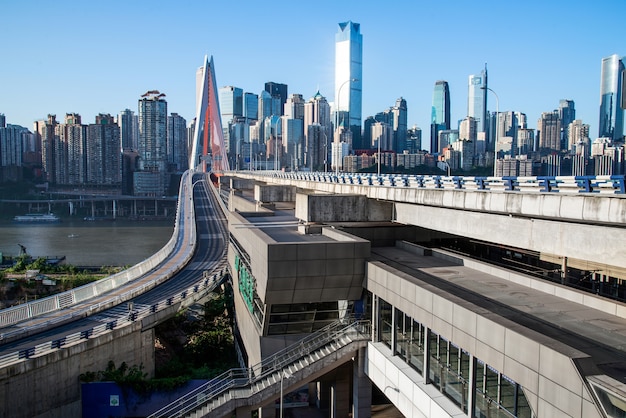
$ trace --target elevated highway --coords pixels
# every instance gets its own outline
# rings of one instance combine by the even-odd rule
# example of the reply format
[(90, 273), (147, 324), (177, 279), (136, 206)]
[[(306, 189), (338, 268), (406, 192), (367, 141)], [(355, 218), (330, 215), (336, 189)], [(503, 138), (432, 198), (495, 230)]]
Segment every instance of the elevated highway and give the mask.
[(626, 279), (626, 240), (623, 233), (626, 222), (626, 200), (624, 176), (570, 177), (465, 177), (389, 175), (384, 176), (353, 174), (258, 172), (232, 172), (235, 177), (270, 184), (289, 186), (314, 194), (362, 195), (374, 200), (392, 202), (393, 210), (391, 221), (503, 246), (507, 246), (538, 253), (546, 260), (578, 269)]

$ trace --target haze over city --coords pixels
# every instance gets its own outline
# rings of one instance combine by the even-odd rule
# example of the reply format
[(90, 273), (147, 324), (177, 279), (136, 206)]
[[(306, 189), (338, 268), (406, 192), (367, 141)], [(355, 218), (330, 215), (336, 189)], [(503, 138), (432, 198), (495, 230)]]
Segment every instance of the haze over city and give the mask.
[[(214, 56), (218, 86), (231, 85), (259, 94), (267, 80), (287, 84), (290, 93), (301, 93), (306, 100), (319, 90), (331, 103), (334, 99), (334, 42), (338, 22), (349, 20), (360, 23), (363, 36), (363, 118), (392, 107), (399, 96), (407, 100), (409, 126), (415, 125), (428, 132), (434, 83), (445, 79), (450, 85), (452, 122), (466, 117), (468, 75), (477, 73), (487, 64), (490, 87), (499, 94), (500, 110), (525, 112), (532, 129), (541, 113), (556, 109), (561, 98), (575, 101), (576, 117), (589, 125), (592, 139), (597, 137), (601, 59), (613, 54), (626, 55), (622, 26), (608, 23), (607, 16), (626, 16), (626, 3), (620, 0), (605, 0), (574, 5), (566, 1), (513, 3), (488, 1), (479, 5), (458, 1), (431, 3), (401, 1), (388, 8), (368, 2), (344, 2), (340, 4), (324, 0), (311, 5), (279, 1), (270, 3), (246, 1), (236, 4), (192, 1), (185, 4), (111, 1), (107, 5), (66, 1), (52, 3), (31, 1), (4, 3), (2, 28), (4, 64), (0, 69), (0, 113), (6, 114), (6, 122), (32, 128), (33, 122), (52, 114), (79, 113), (88, 124), (99, 113), (115, 114), (126, 108), (136, 110), (138, 98), (147, 90), (157, 89), (167, 94), (168, 108), (191, 121), (195, 114), (195, 72), (206, 54)], [(487, 106), (494, 111), (496, 102), (490, 95)]]

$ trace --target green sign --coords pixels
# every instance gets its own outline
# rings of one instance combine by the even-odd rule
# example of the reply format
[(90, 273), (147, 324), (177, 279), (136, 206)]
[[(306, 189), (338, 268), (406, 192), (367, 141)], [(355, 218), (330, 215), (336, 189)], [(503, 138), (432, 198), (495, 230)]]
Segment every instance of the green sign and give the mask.
[(254, 309), (255, 278), (250, 274), (247, 268), (238, 255), (235, 255), (235, 269), (237, 272), (240, 293), (250, 312), (253, 313)]

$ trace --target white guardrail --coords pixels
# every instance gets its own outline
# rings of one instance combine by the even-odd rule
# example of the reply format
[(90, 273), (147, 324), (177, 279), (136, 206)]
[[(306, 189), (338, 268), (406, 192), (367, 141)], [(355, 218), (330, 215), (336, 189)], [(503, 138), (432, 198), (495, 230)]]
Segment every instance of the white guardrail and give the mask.
[(421, 175), (354, 173), (298, 172), (263, 171), (245, 171), (231, 172), (225, 174), (246, 174), (257, 176), (326, 183), (348, 184), (367, 186), (404, 187), (435, 189), (443, 189), (520, 192), (553, 193), (581, 193), (626, 194), (625, 175), (573, 176), (557, 176), (501, 177)]
[(61, 349), (84, 340), (96, 337), (151, 315), (179, 302), (183, 304), (185, 300), (194, 301), (193, 294), (210, 292), (219, 285), (227, 274), (228, 270), (223, 260), (220, 266), (215, 267), (218, 271), (212, 274), (206, 271), (203, 273), (203, 277), (201, 281), (177, 294), (149, 306), (144, 306), (139, 309), (130, 311), (125, 315), (89, 329), (78, 332), (34, 346), (0, 356), (0, 368), (1, 368), (32, 357), (39, 356)]
[[(36, 300), (9, 308), (0, 311), (0, 329), (39, 316), (71, 307), (106, 293), (132, 281), (156, 268), (173, 253), (179, 243), (182, 246), (187, 246), (188, 253), (183, 261), (184, 265), (192, 256), (196, 244), (194, 227), (190, 228), (193, 235), (190, 245), (182, 239), (184, 232), (184, 217), (181, 217), (181, 206), (190, 199), (179, 198), (177, 208), (174, 231), (169, 241), (156, 253), (144, 261), (121, 272), (86, 285), (48, 297)], [(191, 194), (191, 175), (186, 171), (181, 179), (180, 196), (184, 195), (183, 191), (187, 189)], [(149, 283), (152, 287), (166, 280), (176, 272), (173, 271), (159, 278), (158, 283)], [(19, 329), (0, 333), (0, 339), (11, 337), (13, 333), (20, 333)], [(115, 299), (121, 303), (130, 299), (138, 294), (136, 290), (126, 299), (120, 296)], [(93, 313), (101, 309), (98, 304), (89, 307), (89, 312)], [(187, 219), (195, 220), (193, 204), (189, 209), (191, 216)]]

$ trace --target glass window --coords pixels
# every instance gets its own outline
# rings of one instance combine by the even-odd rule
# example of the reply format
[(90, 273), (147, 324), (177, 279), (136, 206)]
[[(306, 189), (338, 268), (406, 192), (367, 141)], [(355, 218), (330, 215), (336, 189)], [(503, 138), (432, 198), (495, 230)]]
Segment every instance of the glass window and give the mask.
[(447, 341), (434, 332), (430, 332), (429, 339), (429, 358), (430, 356), (429, 378), (432, 384), (440, 390), (442, 387), (442, 382), (444, 379), (444, 368), (447, 351), (446, 349)]
[(412, 325), (410, 333), (410, 340), (408, 346), (408, 363), (421, 374), (423, 374), (424, 350), (424, 326), (416, 321), (412, 321)]
[(390, 348), (392, 343), (392, 306), (388, 303), (382, 299), (379, 299), (379, 340)]
[(397, 309), (395, 310), (396, 318), (396, 326), (395, 339), (396, 337), (395, 353), (400, 357), (406, 362), (407, 358), (409, 338), (408, 332), (406, 324), (410, 321), (410, 317), (407, 316), (401, 311)]

